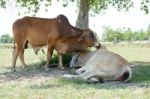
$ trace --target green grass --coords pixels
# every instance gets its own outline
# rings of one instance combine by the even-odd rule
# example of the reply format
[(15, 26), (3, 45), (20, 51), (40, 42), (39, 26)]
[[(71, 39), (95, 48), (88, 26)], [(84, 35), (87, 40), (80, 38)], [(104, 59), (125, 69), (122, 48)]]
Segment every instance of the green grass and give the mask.
[(150, 62), (150, 47), (146, 47), (134, 46), (130, 45), (132, 46), (123, 46), (125, 47), (119, 46), (110, 46), (109, 45), (108, 50), (118, 53), (124, 57), (129, 61), (133, 61), (146, 62)]
[[(45, 60), (44, 56), (40, 53), (40, 55), (35, 55), (32, 50), (33, 49), (27, 49), (25, 52), (25, 61), (29, 68), (29, 71), (26, 72), (22, 70), (22, 68), (19, 60), (18, 58), (16, 69), (17, 67), (17, 72), (13, 72), (10, 70), (12, 53), (12, 49), (0, 49), (0, 99), (149, 99), (150, 95), (150, 48), (148, 47), (128, 46), (124, 47), (116, 46), (108, 46), (108, 50), (118, 53), (128, 60), (130, 62), (136, 63), (137, 65), (133, 67), (132, 68), (133, 72), (133, 76), (131, 82), (127, 83), (120, 83), (114, 82), (98, 84), (88, 84), (84, 81), (79, 79), (74, 79), (70, 80), (62, 77), (63, 74), (70, 72), (74, 72), (76, 70), (68, 68), (64, 70), (60, 70), (57, 68), (53, 68), (52, 67), (50, 71), (45, 71), (45, 70), (41, 68), (41, 59)], [(55, 58), (55, 62), (57, 62)]]

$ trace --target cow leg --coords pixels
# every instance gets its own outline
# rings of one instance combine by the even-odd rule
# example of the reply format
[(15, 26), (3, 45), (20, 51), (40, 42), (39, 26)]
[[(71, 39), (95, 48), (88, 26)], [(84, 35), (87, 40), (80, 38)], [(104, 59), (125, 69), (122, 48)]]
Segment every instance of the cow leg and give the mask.
[(76, 73), (80, 75), (81, 74), (85, 72), (86, 70), (86, 66), (83, 67), (76, 70)]
[(86, 72), (88, 71), (85, 72), (79, 76), (84, 80), (86, 80), (87, 83), (103, 83), (104, 82), (102, 78), (98, 76), (93, 76), (95, 75), (91, 72)]
[(72, 67), (70, 68), (76, 67), (78, 61), (79, 55), (79, 53), (77, 53), (74, 55), (73, 56), (70, 63), (69, 67)]
[(23, 66), (25, 71), (28, 71), (28, 69), (24, 61), (24, 48), (20, 48), (19, 51), (18, 55), (19, 54), (20, 61)]
[(52, 45), (49, 45), (47, 51), (47, 61), (45, 67), (46, 71), (50, 70), (49, 69), (48, 67), (50, 63), (53, 52), (54, 48)]
[[(24, 45), (20, 43), (20, 42), (18, 43), (17, 44), (17, 45), (13, 52), (12, 66), (12, 70), (15, 71), (16, 71), (15, 67), (16, 65), (16, 61), (18, 57), (19, 56), (21, 64), (22, 64), (25, 70), (28, 70), (26, 65), (24, 61), (24, 49), (22, 45)], [(18, 47), (18, 45), (19, 45), (19, 46)]]
[(12, 60), (12, 70), (15, 71), (16, 71), (15, 66), (16, 68), (16, 61), (18, 57), (18, 49), (14, 48), (12, 55), (13, 53), (12, 57), (13, 55)]
[(86, 80), (88, 84), (89, 83), (98, 83), (99, 81), (100, 80), (96, 77), (91, 77)]
[(62, 59), (62, 54), (58, 53), (59, 64), (59, 68), (62, 69), (64, 69)]
[(93, 76), (94, 75), (90, 72), (86, 71), (84, 73), (80, 74), (80, 77), (85, 80), (87, 81), (87, 80)]
[(84, 73), (76, 75), (69, 75), (71, 74), (67, 75), (63, 75), (64, 77), (72, 79), (75, 78), (80, 78), (87, 81), (89, 83), (95, 83), (99, 82), (99, 80), (96, 76), (95, 78), (91, 72), (87, 72), (85, 71)]
[(102, 77), (98, 76), (92, 76), (85, 81), (88, 83), (104, 83), (104, 81)]

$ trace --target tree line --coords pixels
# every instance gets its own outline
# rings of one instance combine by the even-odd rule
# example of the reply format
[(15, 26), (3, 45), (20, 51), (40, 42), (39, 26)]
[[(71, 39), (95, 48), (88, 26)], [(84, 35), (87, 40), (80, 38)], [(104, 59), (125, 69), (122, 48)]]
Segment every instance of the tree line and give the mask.
[(118, 42), (123, 41), (137, 41), (146, 40), (150, 40), (150, 24), (149, 26), (145, 31), (142, 29), (138, 31), (133, 31), (129, 28), (125, 28), (121, 29), (122, 28), (116, 29), (112, 29), (112, 28), (107, 26), (105, 27), (104, 28), (104, 33), (102, 35), (102, 41)]
[(13, 43), (13, 37), (12, 37), (8, 34), (4, 34), (0, 36), (0, 43)]
[[(114, 29), (108, 26), (104, 27), (104, 31), (102, 35), (102, 39), (100, 40), (105, 41), (115, 42), (126, 41), (139, 41), (146, 40), (150, 40), (150, 24), (149, 26), (145, 31), (142, 29), (138, 31), (133, 31), (129, 28), (125, 28), (121, 29), (122, 28), (116, 29)], [(4, 34), (0, 36), (0, 43), (13, 43), (13, 37), (8, 34)]]

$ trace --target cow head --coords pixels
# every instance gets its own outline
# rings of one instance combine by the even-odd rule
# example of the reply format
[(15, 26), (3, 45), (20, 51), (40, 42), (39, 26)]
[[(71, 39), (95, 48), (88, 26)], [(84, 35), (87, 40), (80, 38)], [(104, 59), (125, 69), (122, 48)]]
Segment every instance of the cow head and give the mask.
[(97, 37), (95, 36), (97, 35), (93, 33), (95, 32), (91, 31), (93, 30), (88, 29), (84, 30), (82, 35), (80, 37), (78, 41), (82, 41), (86, 42), (87, 46), (90, 47), (94, 47), (92, 46), (99, 47), (100, 47), (100, 42), (99, 44)]

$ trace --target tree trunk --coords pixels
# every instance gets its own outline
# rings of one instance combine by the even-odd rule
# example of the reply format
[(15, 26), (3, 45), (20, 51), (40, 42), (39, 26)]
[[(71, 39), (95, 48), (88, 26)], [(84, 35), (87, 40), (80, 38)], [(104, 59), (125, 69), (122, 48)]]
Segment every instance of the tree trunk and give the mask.
[(85, 29), (89, 28), (89, 0), (80, 0), (79, 14), (78, 15), (76, 23), (76, 27), (81, 29)]

